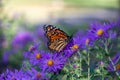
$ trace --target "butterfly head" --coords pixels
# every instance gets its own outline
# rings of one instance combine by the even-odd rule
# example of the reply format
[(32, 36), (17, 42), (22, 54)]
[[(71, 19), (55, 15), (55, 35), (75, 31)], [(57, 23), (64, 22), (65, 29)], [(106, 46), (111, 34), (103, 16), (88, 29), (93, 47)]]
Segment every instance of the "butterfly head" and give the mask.
[(55, 28), (53, 25), (45, 25), (44, 28), (46, 31), (49, 31)]

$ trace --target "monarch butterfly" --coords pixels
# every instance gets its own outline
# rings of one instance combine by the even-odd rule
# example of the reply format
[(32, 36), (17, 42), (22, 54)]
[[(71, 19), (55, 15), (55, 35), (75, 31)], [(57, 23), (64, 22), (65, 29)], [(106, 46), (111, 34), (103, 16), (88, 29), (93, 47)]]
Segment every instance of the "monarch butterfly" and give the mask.
[(55, 51), (59, 52), (64, 49), (64, 48), (67, 44), (69, 41), (69, 36), (63, 31), (58, 28), (54, 27), (56, 26), (50, 25), (45, 25), (45, 28), (44, 26), (46, 33), (45, 34), (47, 37), (49, 41), (48, 44), (48, 48)]

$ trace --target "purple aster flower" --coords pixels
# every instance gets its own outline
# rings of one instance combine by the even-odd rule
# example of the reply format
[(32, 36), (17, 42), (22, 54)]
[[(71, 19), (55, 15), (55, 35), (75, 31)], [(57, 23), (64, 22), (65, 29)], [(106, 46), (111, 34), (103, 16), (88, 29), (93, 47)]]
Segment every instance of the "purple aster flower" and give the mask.
[(120, 62), (119, 64), (120, 60), (120, 53), (118, 53), (112, 58), (112, 62), (109, 63), (108, 68), (107, 66), (108, 71), (115, 71), (113, 66), (112, 63), (113, 62), (116, 69), (119, 74), (120, 72)]
[(119, 17), (116, 22), (117, 31), (118, 31), (117, 35), (120, 36), (120, 17)]
[(46, 74), (43, 72), (37, 71), (36, 69), (32, 68), (32, 69), (27, 71), (26, 73), (31, 77), (31, 80), (48, 80)]
[(29, 57), (32, 53), (28, 51), (23, 53), (25, 59), (29, 59), (31, 57)]
[(29, 51), (32, 52), (36, 50), (38, 50), (38, 49), (40, 45), (40, 43), (34, 43), (34, 45), (32, 45), (29, 47)]
[(75, 52), (74, 52), (71, 50), (64, 50), (64, 56), (68, 58), (72, 56)]
[(44, 58), (41, 62), (40, 68), (43, 69), (44, 72), (45, 70), (48, 71), (52, 72), (56, 72), (62, 69), (64, 66), (67, 60), (65, 57), (57, 53), (52, 53), (54, 54), (47, 53)]
[(113, 39), (117, 37), (117, 33), (112, 31), (109, 31), (107, 36), (109, 37), (107, 38)]
[(95, 38), (99, 38), (103, 36), (104, 37), (106, 37), (107, 33), (108, 30), (112, 27), (111, 24), (106, 23), (100, 24), (102, 23), (95, 23), (91, 24), (91, 30), (90, 28), (89, 32), (92, 33)]
[(5, 51), (3, 54), (2, 58), (4, 63), (7, 63), (9, 61), (10, 55), (14, 52), (12, 51)]
[(37, 50), (33, 52), (34, 53), (30, 55), (29, 58), (30, 62), (32, 65), (36, 65), (41, 64), (41, 58), (42, 60), (45, 56), (45, 52), (43, 51), (39, 51)]
[(43, 28), (44, 27), (40, 27), (40, 25), (38, 30), (37, 28), (37, 35), (39, 39), (47, 39), (45, 36), (45, 32)]
[(15, 49), (21, 49), (21, 48), (26, 46), (27, 45), (31, 42), (33, 42), (33, 35), (29, 32), (18, 32), (14, 37), (12, 41), (12, 45), (14, 48)]
[(115, 63), (113, 64), (117, 64), (120, 59), (120, 53), (117, 53), (112, 59), (112, 61)]
[(3, 72), (1, 75), (0, 73), (0, 80), (4, 80), (5, 75), (4, 74)]
[(37, 39), (43, 41), (43, 43), (45, 46), (49, 45), (45, 42), (48, 42), (48, 40), (46, 36), (45, 37), (45, 32), (42, 26), (41, 28), (39, 24), (38, 26), (40, 28), (37, 28), (36, 34), (37, 36), (35, 37), (39, 38)]
[(29, 76), (21, 70), (17, 70), (13, 71), (7, 70), (5, 74), (4, 75), (4, 79), (7, 80), (31, 80), (30, 77), (31, 76)]
[(98, 64), (100, 65), (104, 65), (105, 63), (102, 61), (101, 60)]
[(95, 37), (94, 36), (92, 33), (86, 33), (88, 34), (84, 37), (83, 38), (81, 41), (82, 46), (81, 44), (82, 49), (83, 48), (86, 48), (86, 46), (93, 46), (94, 43), (97, 38)]
[(40, 45), (40, 43), (34, 43), (34, 44), (30, 46), (28, 51), (24, 53), (24, 57), (26, 58), (30, 58), (29, 57), (33, 52), (38, 50)]
[(120, 29), (120, 17), (119, 17), (116, 22), (116, 27), (117, 25)]
[(73, 35), (73, 38), (67, 45), (63, 51), (64, 51), (64, 55), (67, 57), (69, 57), (78, 50), (81, 46), (81, 40), (83, 36), (83, 33), (80, 31), (76, 33), (74, 37)]
[(103, 61), (99, 61), (96, 65), (96, 67), (105, 67), (105, 63)]

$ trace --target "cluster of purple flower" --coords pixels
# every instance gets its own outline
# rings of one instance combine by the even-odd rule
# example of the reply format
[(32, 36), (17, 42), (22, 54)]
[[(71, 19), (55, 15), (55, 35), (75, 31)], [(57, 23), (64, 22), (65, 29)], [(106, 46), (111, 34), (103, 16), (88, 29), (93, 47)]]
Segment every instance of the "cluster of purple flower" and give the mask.
[[(8, 49), (6, 50), (5, 50), (2, 56), (3, 56), (3, 62), (9, 62), (10, 58), (11, 55), (19, 52), (18, 51), (18, 50), (21, 51), (25, 50), (27, 46), (28, 48), (29, 44), (32, 44), (30, 43), (34, 42), (34, 38), (31, 32), (25, 31), (27, 32), (23, 31), (19, 31), (21, 32), (17, 32), (16, 35), (15, 35), (10, 43), (10, 45), (7, 44), (9, 43), (4, 43), (4, 46), (6, 45), (7, 46), (3, 48)], [(10, 46), (10, 51), (9, 49)], [(5, 42), (6, 42), (6, 41), (5, 40)]]
[(29, 44), (27, 43), (30, 43), (34, 41), (34, 39), (32, 33), (23, 31), (22, 32), (18, 32), (14, 37), (11, 43), (14, 49), (18, 49), (17, 50), (22, 48), (27, 45)]
[(104, 38), (107, 37), (111, 37), (108, 35), (110, 35), (109, 31), (113, 26), (111, 24), (105, 23), (102, 24), (97, 22), (98, 23), (94, 23), (90, 25), (92, 26), (89, 28), (91, 28), (86, 35), (85, 37), (81, 32), (78, 32), (73, 38), (72, 42), (70, 42), (67, 46), (65, 50), (65, 55), (67, 55), (69, 57), (70, 56), (79, 49), (83, 49), (87, 47), (88, 46), (93, 46), (96, 40), (97, 40), (104, 37)]
[(42, 79), (47, 80), (49, 79), (45, 78), (45, 73), (37, 71), (36, 69), (32, 68), (31, 69), (31, 70), (26, 71), (26, 72), (22, 70), (17, 70), (13, 71), (7, 70), (6, 73), (1, 74), (0, 79), (1, 80), (44, 80)]
[[(102, 38), (106, 38), (111, 37), (111, 32), (110, 34), (109, 30), (114, 27), (113, 26), (111, 23), (106, 23), (108, 22), (101, 24), (103, 23), (98, 23), (98, 22), (91, 24), (91, 25), (90, 29), (86, 35), (85, 37), (84, 34), (80, 32), (76, 33), (76, 35), (74, 35), (71, 41), (70, 41), (62, 52), (62, 53), (54, 53), (46, 52), (42, 50), (40, 50), (38, 49), (39, 45), (40, 44), (36, 44), (30, 47), (29, 51), (24, 54), (25, 58), (27, 58), (32, 65), (31, 70), (23, 71), (24, 70), (17, 71), (17, 70), (14, 72), (7, 70), (6, 73), (2, 74), (1, 73), (0, 80), (4, 79), (7, 80), (40, 80), (44, 79), (45, 80), (49, 79), (49, 75), (47, 78), (47, 73), (48, 75), (50, 71), (51, 72), (55, 73), (62, 69), (66, 63), (69, 57), (80, 49), (84, 49), (88, 47), (89, 46), (94, 46), (94, 42), (97, 40), (101, 39)], [(113, 62), (115, 62), (116, 66), (116, 70), (120, 70), (120, 64), (117, 64), (117, 62), (120, 58), (120, 54), (116, 54), (118, 55), (114, 58), (113, 57)], [(109, 64), (108, 69), (113, 71), (113, 68), (110, 62), (110, 66)], [(32, 68), (33, 67), (35, 66), (38, 66), (40, 72), (39, 73), (36, 69)], [(65, 54), (62, 54), (63, 52)]]

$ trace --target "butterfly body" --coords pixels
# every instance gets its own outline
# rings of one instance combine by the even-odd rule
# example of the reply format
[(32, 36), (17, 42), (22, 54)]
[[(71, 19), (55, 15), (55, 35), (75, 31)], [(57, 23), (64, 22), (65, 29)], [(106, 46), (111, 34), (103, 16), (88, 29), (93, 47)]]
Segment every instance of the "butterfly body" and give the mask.
[(52, 50), (56, 50), (54, 51), (60, 52), (62, 49), (63, 51), (63, 49), (67, 44), (69, 40), (69, 36), (63, 31), (58, 28), (57, 28), (52, 25), (48, 25), (46, 26), (45, 27), (46, 35), (49, 41), (48, 45), (48, 49), (49, 48)]

